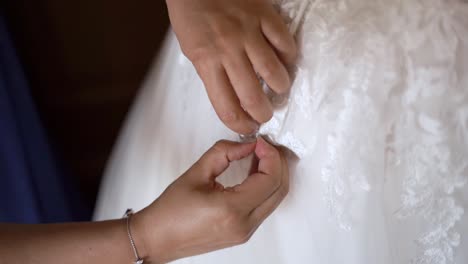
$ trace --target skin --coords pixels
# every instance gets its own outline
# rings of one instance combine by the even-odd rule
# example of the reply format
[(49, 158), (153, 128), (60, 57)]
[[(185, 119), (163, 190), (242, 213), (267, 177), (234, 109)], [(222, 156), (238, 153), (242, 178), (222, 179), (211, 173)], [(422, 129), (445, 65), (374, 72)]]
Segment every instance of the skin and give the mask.
[[(283, 153), (260, 138), (257, 142), (245, 144), (223, 141), (218, 142), (210, 149), (187, 171), (168, 187), (162, 195), (146, 208), (134, 215), (131, 219), (132, 234), (140, 255), (145, 258), (145, 263), (164, 263), (177, 259), (237, 245), (246, 242), (258, 227), (277, 207), (288, 192), (289, 184), (288, 165)], [(32, 263), (37, 264), (72, 263), (130, 263), (134, 258), (126, 232), (126, 221), (121, 219), (117, 220), (89, 223), (76, 223), (41, 225), (0, 224), (0, 263)], [(246, 180), (241, 184), (225, 188), (215, 180), (233, 161), (242, 159), (255, 152), (256, 159)]]
[(275, 9), (270, 0), (166, 0), (172, 26), (181, 46), (182, 51), (193, 64), (204, 83), (210, 100), (218, 116), (225, 125), (237, 133), (249, 134), (255, 131), (259, 125), (271, 119), (272, 115), (272, 105), (262, 90), (256, 73), (263, 78), (273, 91), (282, 94), (289, 90), (291, 83), (286, 67), (294, 62), (296, 55), (296, 47), (294, 38), (289, 32), (282, 18)]
[[(287, 194), (289, 186), (288, 165), (282, 152), (267, 143), (262, 138), (255, 143), (243, 144), (225, 141), (220, 141), (209, 150), (185, 173), (169, 186), (163, 194), (148, 207), (134, 215), (131, 221), (133, 236), (140, 254), (148, 263), (161, 263), (237, 245), (246, 242), (258, 227), (273, 211)], [(269, 120), (272, 115), (272, 106), (262, 91), (257, 75), (261, 76), (274, 91), (280, 94), (287, 92), (291, 83), (286, 68), (296, 58), (296, 45), (282, 19), (268, 0), (166, 0), (172, 25), (185, 55), (191, 60), (204, 83), (211, 102), (221, 120), (231, 129), (242, 134), (248, 134), (256, 130), (260, 124)], [(127, 236), (125, 219), (99, 222), (34, 225), (0, 224), (0, 263), (129, 263), (134, 258)], [(249, 176), (242, 184), (227, 188), (216, 182), (216, 178), (228, 167), (230, 162), (244, 158), (253, 153), (257, 156)]]

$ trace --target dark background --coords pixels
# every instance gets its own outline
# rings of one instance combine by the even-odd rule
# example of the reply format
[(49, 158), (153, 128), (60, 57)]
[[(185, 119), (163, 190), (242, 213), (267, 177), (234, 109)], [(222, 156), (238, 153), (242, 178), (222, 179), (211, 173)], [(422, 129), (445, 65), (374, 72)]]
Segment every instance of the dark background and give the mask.
[(116, 0), (6, 0), (1, 5), (31, 88), (31, 92), (52, 145), (67, 172), (73, 177), (89, 207), (93, 207), (104, 167), (130, 105), (165, 35), (168, 25), (167, 11), (163, 0), (142, 0), (138, 1)]

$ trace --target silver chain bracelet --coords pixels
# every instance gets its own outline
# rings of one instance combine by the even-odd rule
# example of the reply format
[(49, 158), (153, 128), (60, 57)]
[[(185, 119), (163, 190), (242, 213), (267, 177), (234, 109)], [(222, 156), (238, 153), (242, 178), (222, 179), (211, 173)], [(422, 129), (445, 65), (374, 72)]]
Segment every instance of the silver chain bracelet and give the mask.
[(126, 218), (126, 224), (128, 237), (130, 241), (131, 246), (136, 259), (134, 263), (135, 264), (143, 264), (144, 262), (144, 260), (143, 259), (139, 257), (137, 249), (133, 238), (131, 232), (130, 223), (131, 217), (134, 213), (132, 209), (127, 209), (124, 215), (124, 218)]

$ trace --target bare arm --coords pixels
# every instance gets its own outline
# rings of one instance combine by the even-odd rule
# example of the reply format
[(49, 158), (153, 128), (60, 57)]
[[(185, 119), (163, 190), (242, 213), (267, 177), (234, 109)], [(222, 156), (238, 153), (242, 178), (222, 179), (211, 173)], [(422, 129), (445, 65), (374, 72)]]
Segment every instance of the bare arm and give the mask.
[[(161, 196), (149, 206), (131, 217), (130, 223), (132, 234), (140, 256), (148, 263), (164, 263), (174, 260), (240, 244), (246, 242), (264, 220), (278, 206), (288, 191), (289, 180), (287, 163), (282, 153), (261, 138), (255, 143), (243, 144), (221, 140), (210, 149), (185, 173), (169, 186)], [(92, 264), (104, 263), (127, 264), (135, 260), (127, 233), (126, 220), (120, 220), (89, 223), (76, 223), (41, 225), (28, 225), (0, 224), (0, 264), (20, 263), (27, 264), (83, 263)], [(256, 155), (258, 160), (247, 179), (241, 184), (231, 187), (225, 187), (215, 180), (224, 172), (232, 161), (243, 159), (252, 153)]]
[[(15, 263), (103, 263), (129, 264), (134, 257), (126, 231), (126, 224), (123, 219), (110, 221), (87, 223), (77, 223), (30, 225), (6, 224), (0, 224), (0, 264)], [(142, 254), (145, 254), (142, 241), (137, 230), (135, 230), (134, 235), (135, 242)]]

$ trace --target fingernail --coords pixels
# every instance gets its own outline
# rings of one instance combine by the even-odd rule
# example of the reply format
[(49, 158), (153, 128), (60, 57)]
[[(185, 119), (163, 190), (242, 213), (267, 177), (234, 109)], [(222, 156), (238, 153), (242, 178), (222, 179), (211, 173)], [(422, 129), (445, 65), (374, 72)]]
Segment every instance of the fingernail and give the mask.
[(248, 134), (239, 134), (239, 138), (242, 143), (250, 143), (255, 142), (257, 137), (257, 133), (255, 131), (254, 133)]
[(257, 133), (259, 129), (260, 126), (256, 121), (250, 120), (249, 123), (250, 128), (254, 131), (251, 133)]
[(250, 119), (249, 124), (252, 129), (252, 132), (248, 134), (239, 134), (239, 135), (241, 142), (255, 142), (258, 134), (259, 129), (259, 125), (255, 121), (251, 120)]
[(259, 156), (260, 160), (262, 158), (269, 152), (269, 144), (262, 138), (264, 137), (258, 137), (257, 140), (256, 151), (255, 151), (258, 158)]

